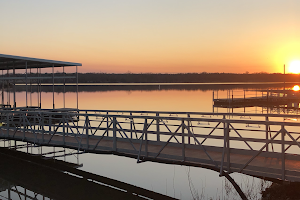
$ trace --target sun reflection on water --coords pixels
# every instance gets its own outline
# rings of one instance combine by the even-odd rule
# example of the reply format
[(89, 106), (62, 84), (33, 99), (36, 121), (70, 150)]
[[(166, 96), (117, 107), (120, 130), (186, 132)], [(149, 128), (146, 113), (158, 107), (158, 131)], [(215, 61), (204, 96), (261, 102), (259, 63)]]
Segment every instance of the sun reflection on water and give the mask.
[(294, 91), (299, 91), (300, 89), (299, 85), (295, 85), (293, 88)]

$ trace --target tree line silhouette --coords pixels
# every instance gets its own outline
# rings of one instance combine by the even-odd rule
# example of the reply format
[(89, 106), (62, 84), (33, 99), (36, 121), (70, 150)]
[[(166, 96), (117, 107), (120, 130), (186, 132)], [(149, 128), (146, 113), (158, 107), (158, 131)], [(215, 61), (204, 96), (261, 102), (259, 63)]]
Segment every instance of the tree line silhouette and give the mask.
[[(265, 73), (258, 73), (252, 74), (246, 73), (242, 74), (228, 73), (207, 73), (193, 73), (171, 74), (157, 74), (147, 73), (135, 74), (131, 73), (119, 74), (95, 73), (78, 73), (78, 82), (81, 83), (210, 83), (214, 82), (218, 83), (223, 82), (300, 82), (300, 76), (297, 74), (285, 74), (275, 73), (271, 74)], [(74, 73), (62, 74), (64, 73), (54, 73), (55, 83), (63, 83), (64, 81), (67, 83), (76, 83), (76, 74)], [(52, 73), (46, 73), (44, 74), (39, 74), (39, 76), (44, 77), (48, 77), (48, 79), (42, 79), (41, 82), (44, 83), (52, 83)], [(38, 75), (33, 73), (26, 75), (29, 77), (34, 76)], [(58, 77), (68, 76), (72, 78), (63, 79)], [(17, 74), (14, 76), (26, 76), (23, 74)], [(36, 82), (34, 79), (32, 82)]]

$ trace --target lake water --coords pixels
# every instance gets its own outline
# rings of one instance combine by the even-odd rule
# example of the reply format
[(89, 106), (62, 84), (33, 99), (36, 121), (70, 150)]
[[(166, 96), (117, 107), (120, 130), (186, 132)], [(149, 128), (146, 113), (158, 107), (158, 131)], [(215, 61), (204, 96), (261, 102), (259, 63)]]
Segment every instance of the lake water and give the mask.
[[(230, 184), (224, 177), (219, 177), (218, 173), (210, 170), (192, 167), (145, 162), (138, 164), (135, 159), (111, 155), (87, 154), (79, 155), (79, 163), (84, 164), (80, 169), (121, 181), (180, 199), (222, 199), (240, 199)], [(243, 89), (251, 89), (255, 88), (266, 89), (282, 88), (282, 85), (256, 85), (243, 86), (235, 85), (227, 85), (226, 87), (222, 85), (191, 87), (175, 87), (170, 88), (163, 86), (140, 87), (136, 86), (124, 87), (104, 86), (93, 88), (80, 86), (78, 95), (79, 105), (79, 109), (108, 110), (166, 111), (219, 112), (227, 112), (229, 109), (213, 109), (213, 96), (226, 97), (229, 89), (235, 95), (242, 95)], [(252, 199), (259, 199), (261, 186), (267, 183), (259, 179), (239, 174), (233, 173), (232, 176), (245, 193), (249, 193)], [(56, 108), (63, 107), (65, 102), (66, 107), (76, 108), (77, 104), (77, 95), (74, 89), (70, 89), (66, 88), (67, 93), (55, 92), (54, 96)], [(52, 90), (45, 88), (42, 94), (42, 108), (52, 108), (53, 93), (45, 91)], [(25, 106), (25, 91), (16, 92), (17, 106)], [(38, 93), (33, 93), (28, 96), (28, 105), (37, 106)], [(253, 113), (261, 113), (261, 108), (246, 108), (246, 112)], [(4, 102), (12, 102), (12, 93), (9, 98), (6, 93), (4, 96)], [(77, 162), (76, 156), (68, 156), (67, 161)], [(233, 112), (243, 112), (243, 109), (238, 109)]]

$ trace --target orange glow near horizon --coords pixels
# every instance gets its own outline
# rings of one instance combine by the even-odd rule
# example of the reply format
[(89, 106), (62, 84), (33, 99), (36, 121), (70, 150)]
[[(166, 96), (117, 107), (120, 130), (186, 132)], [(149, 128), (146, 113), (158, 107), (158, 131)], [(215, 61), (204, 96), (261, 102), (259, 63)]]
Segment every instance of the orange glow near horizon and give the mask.
[(300, 44), (300, 15), (298, 2), (294, 0), (288, 3), (281, 1), (263, 1), (256, 0), (247, 2), (247, 7), (243, 1), (182, 1), (178, 0), (166, 1), (138, 1), (134, 6), (121, 0), (114, 1), (77, 1), (72, 3), (72, 9), (67, 1), (20, 1), (17, 6), (11, 1), (2, 2), (0, 15), (2, 19), (0, 37), (5, 39), (1, 41), (0, 54), (17, 55), (27, 57), (82, 63), (83, 66), (78, 68), (79, 72), (126, 73), (243, 73), (247, 72), (252, 73), (266, 72), (271, 73), (283, 73), (283, 64), (286, 64), (286, 73), (300, 73), (300, 69), (289, 71), (289, 61), (300, 60), (299, 48)]

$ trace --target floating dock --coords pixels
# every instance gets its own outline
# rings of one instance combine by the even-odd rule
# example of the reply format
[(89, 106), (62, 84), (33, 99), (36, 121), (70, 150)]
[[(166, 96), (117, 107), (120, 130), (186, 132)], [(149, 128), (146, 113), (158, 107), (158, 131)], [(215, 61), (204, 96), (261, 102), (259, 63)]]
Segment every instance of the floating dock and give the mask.
[(263, 107), (270, 107), (279, 106), (287, 108), (299, 108), (300, 98), (300, 93), (299, 91), (289, 90), (258, 90), (256, 91), (259, 95), (248, 97), (246, 97), (245, 92), (247, 91), (244, 91), (244, 97), (242, 98), (235, 98), (232, 91), (232, 94), (227, 95), (227, 98), (214, 98), (214, 94), (213, 97), (214, 107), (229, 108), (251, 107), (256, 107), (254, 106)]

